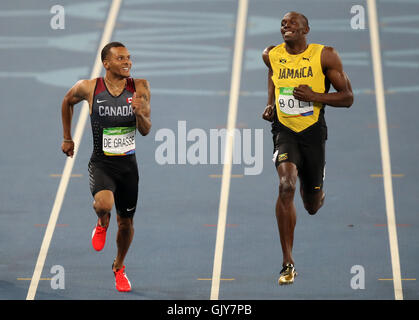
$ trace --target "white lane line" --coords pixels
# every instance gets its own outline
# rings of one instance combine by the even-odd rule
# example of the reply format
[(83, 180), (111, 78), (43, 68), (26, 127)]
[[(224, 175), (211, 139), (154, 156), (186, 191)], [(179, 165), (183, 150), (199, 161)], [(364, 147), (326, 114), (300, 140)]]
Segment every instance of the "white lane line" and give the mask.
[(378, 25), (377, 10), (375, 0), (368, 0), (368, 15), (371, 43), (372, 56), (374, 76), (378, 120), (383, 174), (387, 219), (391, 258), (393, 276), (394, 294), (396, 300), (403, 300), (403, 296), (401, 276), (397, 232), (392, 183), (391, 163), (388, 137), (386, 113), (383, 78)]
[(236, 125), (238, 102), (240, 87), (241, 72), (247, 19), (248, 0), (240, 0), (238, 5), (235, 40), (232, 71), (227, 128), (227, 139), (225, 148), (223, 172), (221, 186), (221, 190), (219, 208), (217, 229), (212, 280), (210, 300), (218, 300), (222, 265), (222, 261), (225, 233), (230, 182), (231, 178), (232, 157), (232, 153), (234, 142), (234, 129)]
[[(89, 107), (88, 102), (84, 101), (80, 113), (73, 138), (76, 148), (73, 158), (67, 158), (54, 203), (42, 243), (36, 264), (27, 295), (26, 300), (34, 300), (38, 286), (52, 237), (64, 198), (73, 167), (77, 154), (77, 149), (80, 144), (84, 129), (89, 113)], [(102, 37), (97, 53), (94, 66), (91, 74), (91, 78), (99, 77), (101, 72), (102, 64), (100, 56), (101, 50), (110, 40), (114, 29), (116, 20), (121, 4), (122, 0), (113, 0), (111, 5)]]

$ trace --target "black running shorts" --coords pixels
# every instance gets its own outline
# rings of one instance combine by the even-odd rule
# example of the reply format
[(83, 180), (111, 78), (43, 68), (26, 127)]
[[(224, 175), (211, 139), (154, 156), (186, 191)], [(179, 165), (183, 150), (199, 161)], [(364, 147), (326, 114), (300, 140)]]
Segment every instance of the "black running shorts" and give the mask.
[(278, 130), (272, 130), (274, 148), (273, 152), (275, 165), (277, 167), (283, 162), (292, 162), (297, 166), (300, 183), (306, 193), (322, 190), (325, 173), (325, 143), (327, 136), (327, 128), (320, 125), (313, 125), (313, 127), (303, 134), (297, 134), (285, 128)]
[(88, 165), (90, 189), (93, 196), (94, 197), (97, 192), (104, 190), (110, 190), (114, 193), (115, 206), (117, 214), (122, 217), (133, 217), (136, 210), (138, 195), (138, 187), (139, 179), (138, 168), (135, 155), (129, 155), (131, 156), (115, 157), (110, 157), (107, 160), (91, 158)]

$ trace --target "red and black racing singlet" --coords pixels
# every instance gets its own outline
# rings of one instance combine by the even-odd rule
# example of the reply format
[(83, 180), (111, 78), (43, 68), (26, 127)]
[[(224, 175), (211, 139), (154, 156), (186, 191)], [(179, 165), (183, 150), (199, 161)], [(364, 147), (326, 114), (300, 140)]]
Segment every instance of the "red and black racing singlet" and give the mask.
[(132, 96), (135, 91), (135, 84), (133, 78), (127, 78), (125, 88), (119, 96), (112, 96), (107, 88), (103, 78), (97, 78), (92, 104), (91, 123), (94, 147), (92, 157), (102, 159), (106, 159), (115, 156), (126, 156), (135, 154), (135, 142), (136, 118), (131, 107)]

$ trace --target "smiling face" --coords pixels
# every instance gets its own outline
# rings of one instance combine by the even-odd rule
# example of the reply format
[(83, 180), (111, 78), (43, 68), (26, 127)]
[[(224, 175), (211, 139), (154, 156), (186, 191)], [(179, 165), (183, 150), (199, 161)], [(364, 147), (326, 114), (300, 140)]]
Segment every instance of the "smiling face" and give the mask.
[(283, 18), (281, 22), (281, 33), (283, 38), (285, 42), (292, 42), (299, 41), (305, 39), (306, 34), (309, 32), (309, 28), (307, 22), (301, 14), (294, 12), (288, 12)]
[(132, 60), (131, 62), (129, 51), (124, 47), (112, 47), (109, 51), (106, 58), (103, 63), (106, 70), (112, 73), (116, 76), (124, 78), (130, 77), (130, 70), (132, 66)]

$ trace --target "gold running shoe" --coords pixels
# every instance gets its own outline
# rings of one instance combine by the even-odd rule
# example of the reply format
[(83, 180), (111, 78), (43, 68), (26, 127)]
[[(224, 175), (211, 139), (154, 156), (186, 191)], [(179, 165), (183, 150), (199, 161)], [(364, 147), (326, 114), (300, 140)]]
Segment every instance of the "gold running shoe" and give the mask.
[(278, 284), (281, 285), (291, 284), (294, 282), (294, 278), (297, 276), (297, 272), (296, 272), (294, 267), (293, 264), (289, 263), (283, 267), (283, 268), (280, 273), (280, 277), (278, 279)]

